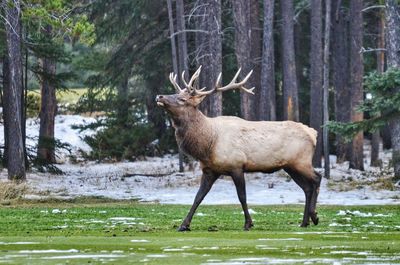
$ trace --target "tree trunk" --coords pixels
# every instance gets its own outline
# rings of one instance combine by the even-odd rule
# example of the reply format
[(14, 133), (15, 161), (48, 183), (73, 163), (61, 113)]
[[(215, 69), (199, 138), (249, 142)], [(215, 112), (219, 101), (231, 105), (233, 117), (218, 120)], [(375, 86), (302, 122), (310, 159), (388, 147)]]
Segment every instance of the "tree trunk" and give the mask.
[[(239, 76), (240, 79), (243, 79), (253, 68), (251, 53), (251, 37), (252, 35), (251, 30), (250, 5), (250, 1), (246, 0), (233, 0), (232, 3), (234, 17), (235, 33), (235, 52), (237, 60), (238, 68), (239, 66), (242, 70)], [(249, 120), (255, 120), (254, 105), (255, 107), (255, 96), (245, 92), (241, 91), (241, 115), (244, 119)], [(248, 85), (252, 87), (252, 83)]]
[(188, 63), (187, 41), (186, 34), (185, 30), (186, 30), (185, 24), (184, 11), (184, 5), (183, 0), (176, 0), (176, 13), (178, 40), (178, 68), (179, 73), (181, 73), (185, 70), (186, 77), (187, 79), (189, 74)]
[(2, 70), (3, 78), (2, 104), (3, 108), (2, 117), (3, 115), (4, 128), (3, 126), (4, 132), (4, 144), (3, 165), (4, 168), (7, 168), (8, 160), (8, 151), (9, 147), (8, 138), (8, 127), (9, 129), (8, 120), (8, 108), (6, 107), (7, 101), (6, 99), (7, 93), (10, 89), (9, 86), (10, 86), (9, 67), (8, 55), (3, 56), (3, 66)]
[(177, 51), (176, 46), (176, 42), (174, 34), (175, 32), (174, 27), (174, 23), (172, 5), (172, 0), (167, 0), (167, 4), (169, 23), (170, 38), (171, 44), (171, 52), (172, 58), (173, 72), (178, 75), (179, 75), (178, 62)]
[(311, 39), (310, 62), (310, 82), (311, 86), (310, 91), (310, 126), (318, 132), (317, 142), (313, 158), (313, 167), (321, 167), (322, 149), (322, 127), (323, 113), (322, 109), (323, 87), (323, 61), (322, 38), (322, 1), (318, 0), (311, 0)]
[(288, 120), (299, 121), (298, 91), (296, 72), (295, 54), (294, 47), (294, 15), (293, 0), (281, 0), (282, 26), (282, 48), (283, 52), (282, 57), (283, 79), (283, 95), (284, 119)]
[(259, 0), (250, 0), (250, 7), (251, 39), (251, 45), (250, 54), (252, 65), (253, 73), (248, 82), (248, 87), (255, 87), (256, 96), (252, 96), (253, 103), (254, 104), (250, 105), (251, 112), (255, 120), (260, 120), (258, 115), (259, 103), (259, 93), (261, 85), (261, 68), (262, 46), (262, 30), (260, 22), (260, 9)]
[[(55, 154), (55, 140), (54, 135), (55, 123), (55, 119), (57, 108), (56, 93), (53, 80), (56, 74), (56, 63), (53, 58), (42, 58), (41, 61), (42, 74), (41, 87), (41, 97), (40, 120), (39, 138), (37, 155), (39, 160), (46, 163), (56, 163)], [(51, 37), (51, 27), (46, 27), (44, 33), (47, 37)]]
[[(381, 166), (381, 161), (379, 158), (380, 136), (380, 135), (379, 131), (375, 131), (377, 132), (372, 133), (371, 146), (371, 162), (370, 160), (371, 166), (372, 166), (376, 167)], [(384, 12), (380, 11), (379, 13), (378, 24), (378, 40), (377, 45), (378, 49), (384, 49), (385, 47), (385, 21)], [(385, 70), (385, 54), (383, 50), (377, 52), (377, 71), (382, 74)]]
[(276, 120), (276, 102), (275, 87), (274, 54), (273, 22), (274, 18), (274, 0), (264, 0), (264, 10), (263, 43), (262, 59), (261, 80), (261, 84), (260, 88), (258, 110), (259, 110), (258, 115), (260, 120), (269, 120), (273, 121)]
[[(203, 1), (198, 1), (199, 6), (194, 6), (196, 19), (196, 28), (197, 32), (196, 37), (196, 51), (197, 49), (196, 60), (198, 65), (202, 65), (202, 72), (199, 78), (199, 87), (206, 87), (209, 89), (213, 88), (218, 76), (222, 71), (222, 41), (221, 37), (222, 33), (221, 14), (221, 4), (220, 0), (205, 0)], [(211, 117), (220, 116), (222, 113), (222, 96), (221, 91), (207, 97), (203, 102), (201, 108), (206, 115)]]
[[(387, 62), (388, 68), (392, 67), (395, 68), (400, 68), (400, 9), (399, 5), (396, 0), (385, 0), (386, 11), (387, 31)], [(394, 180), (400, 180), (400, 118), (396, 117), (391, 124), (391, 136), (393, 152), (392, 155), (392, 160), (394, 167)], [(398, 86), (397, 88), (393, 88), (395, 93), (400, 93), (400, 89)]]
[(25, 157), (23, 145), (21, 118), (22, 108), (21, 104), (22, 90), (22, 59), (21, 40), (17, 33), (20, 32), (21, 25), (20, 16), (21, 12), (20, 3), (18, 0), (12, 1), (5, 1), (5, 12), (8, 23), (5, 22), (7, 46), (7, 51), (9, 63), (9, 86), (5, 87), (4, 94), (4, 108), (7, 109), (6, 112), (7, 135), (4, 135), (8, 142), (7, 164), (8, 168), (8, 178), (11, 180), (21, 181), (26, 179), (25, 170)]
[[(331, 0), (325, 0), (325, 24), (324, 41), (323, 78), (323, 124), (327, 125), (329, 121), (329, 52), (330, 48), (329, 45), (330, 41), (331, 23)], [(323, 129), (323, 142), (324, 164), (324, 174), (326, 178), (330, 178), (330, 171), (329, 148), (329, 133), (328, 128), (326, 125)]]
[(160, 82), (161, 84), (165, 75), (161, 72), (153, 76), (146, 79), (146, 104), (147, 116), (150, 123), (154, 127), (157, 138), (160, 139), (165, 135), (167, 127), (166, 122), (165, 112), (161, 108), (157, 107), (155, 100), (154, 100), (156, 96), (160, 94)]
[[(357, 106), (363, 102), (363, 75), (364, 71), (363, 62), (363, 54), (360, 52), (363, 44), (363, 19), (362, 14), (363, 4), (363, 0), (352, 0), (350, 3), (350, 55), (350, 65), (351, 87), (351, 118), (352, 122), (363, 121), (363, 113), (357, 110)], [(363, 132), (359, 132), (354, 138), (352, 142), (350, 168), (364, 170), (363, 157)]]
[[(335, 105), (335, 115), (336, 121), (346, 123), (351, 122), (350, 109), (350, 88), (349, 81), (350, 77), (349, 60), (349, 43), (348, 20), (348, 16), (347, 9), (341, 7), (341, 1), (332, 1), (332, 45), (333, 79), (333, 85), (335, 93), (335, 97), (334, 101)], [(336, 148), (337, 162), (340, 163), (350, 160), (350, 144), (345, 141), (343, 137), (338, 134), (336, 136)]]
[[(185, 21), (184, 14), (185, 16), (184, 9), (184, 5), (183, 0), (176, 0), (176, 18), (177, 22), (178, 42), (178, 68), (179, 73), (185, 72), (185, 78), (187, 79), (189, 74), (188, 61), (187, 43)], [(183, 156), (183, 152), (179, 149), (179, 171), (182, 172), (184, 171), (183, 160), (184, 160)], [(183, 83), (181, 79), (179, 79), (181, 87), (183, 87)]]

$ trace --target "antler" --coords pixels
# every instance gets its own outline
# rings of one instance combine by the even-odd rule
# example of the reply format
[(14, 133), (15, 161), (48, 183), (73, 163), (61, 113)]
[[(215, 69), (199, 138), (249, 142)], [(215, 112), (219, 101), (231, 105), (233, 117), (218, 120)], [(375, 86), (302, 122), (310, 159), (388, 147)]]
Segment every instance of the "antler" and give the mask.
[(200, 65), (198, 69), (195, 72), (190, 79), (189, 83), (186, 82), (185, 77), (185, 71), (182, 72), (182, 76), (181, 77), (184, 84), (189, 93), (195, 93), (197, 91), (193, 86), (194, 83), (198, 78), (200, 74), (202, 66)]
[(184, 89), (181, 89), (176, 80), (177, 79), (177, 75), (173, 73), (170, 73), (169, 78), (169, 79), (171, 83), (174, 87), (178, 93), (180, 93), (184, 91)]
[(225, 91), (234, 89), (238, 88), (242, 90), (247, 93), (254, 94), (253, 89), (254, 91), (255, 87), (248, 89), (244, 87), (244, 84), (248, 81), (253, 71), (252, 69), (243, 80), (239, 82), (235, 82), (241, 72), (241, 68), (239, 68), (239, 69), (229, 84), (225, 86), (221, 87), (218, 86), (220, 86), (221, 78), (222, 73), (219, 74), (214, 88), (208, 91), (201, 91), (205, 89), (197, 90), (195, 90), (196, 94), (201, 95), (207, 95), (220, 91)]
[(179, 93), (180, 93), (186, 90), (190, 93), (196, 95), (208, 95), (220, 91), (225, 91), (239, 88), (245, 92), (253, 94), (254, 87), (249, 89), (245, 88), (244, 84), (248, 81), (253, 71), (252, 69), (243, 80), (239, 82), (236, 81), (241, 71), (241, 67), (237, 72), (229, 84), (225, 86), (221, 87), (220, 86), (221, 79), (222, 73), (218, 75), (215, 86), (213, 89), (207, 91), (203, 91), (207, 88), (197, 89), (195, 88), (194, 83), (198, 78), (200, 74), (202, 66), (200, 66), (196, 71), (190, 78), (189, 82), (186, 82), (185, 77), (185, 71), (183, 71), (181, 76), (185, 89), (180, 88), (176, 80), (177, 79), (177, 75), (171, 72), (169, 76), (170, 81), (177, 91)]

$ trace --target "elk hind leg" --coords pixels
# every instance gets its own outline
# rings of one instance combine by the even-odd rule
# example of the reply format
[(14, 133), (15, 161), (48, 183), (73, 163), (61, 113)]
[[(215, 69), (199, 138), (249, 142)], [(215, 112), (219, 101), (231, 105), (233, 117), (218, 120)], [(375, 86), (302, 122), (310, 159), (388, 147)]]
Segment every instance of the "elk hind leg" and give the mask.
[(305, 196), (305, 205), (303, 217), (303, 220), (300, 226), (302, 227), (306, 227), (309, 225), (310, 215), (310, 208), (313, 192), (313, 187), (306, 177), (305, 177), (297, 171), (295, 170), (289, 169), (285, 169), (285, 170), (297, 184), (301, 187), (304, 192)]
[(319, 173), (314, 170), (313, 185), (313, 192), (311, 200), (310, 207), (309, 211), (311, 219), (315, 225), (317, 225), (319, 221), (319, 219), (317, 215), (316, 208), (317, 199), (319, 194), (320, 186), (321, 181), (322, 177)]
[(322, 178), (320, 174), (314, 170), (314, 169), (311, 164), (303, 168), (299, 168), (297, 169), (300, 175), (302, 175), (309, 186), (311, 186), (312, 193), (311, 198), (309, 204), (309, 215), (311, 218), (312, 222), (316, 225), (318, 224), (319, 220), (316, 210), (316, 205), (320, 187), (321, 180)]

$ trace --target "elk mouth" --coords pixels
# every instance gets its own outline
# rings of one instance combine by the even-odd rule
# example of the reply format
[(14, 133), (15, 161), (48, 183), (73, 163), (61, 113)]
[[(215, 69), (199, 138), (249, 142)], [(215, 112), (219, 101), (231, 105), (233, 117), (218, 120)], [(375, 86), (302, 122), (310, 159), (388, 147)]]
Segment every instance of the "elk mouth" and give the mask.
[(157, 105), (161, 107), (164, 107), (165, 105), (163, 101), (162, 103), (163, 96), (161, 95), (157, 95), (155, 100)]

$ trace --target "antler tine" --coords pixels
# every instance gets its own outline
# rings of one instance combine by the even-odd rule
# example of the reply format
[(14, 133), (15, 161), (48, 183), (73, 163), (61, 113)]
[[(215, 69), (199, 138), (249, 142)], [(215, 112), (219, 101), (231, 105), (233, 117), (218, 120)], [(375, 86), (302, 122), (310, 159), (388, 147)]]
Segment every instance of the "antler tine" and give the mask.
[(220, 85), (222, 74), (222, 72), (220, 72), (217, 78), (217, 80), (215, 84), (215, 87), (218, 87)]
[(240, 67), (233, 78), (232, 79), (230, 83), (228, 84), (233, 84), (237, 79), (241, 71), (241, 67)]
[(201, 71), (202, 66), (199, 66), (199, 67), (196, 71), (192, 76), (190, 79), (189, 83), (186, 82), (185, 77), (185, 71), (182, 72), (181, 78), (184, 85), (188, 91), (192, 93), (197, 91), (195, 89), (193, 86), (193, 84), (199, 76)]
[(185, 70), (183, 71), (182, 72), (181, 78), (183, 83), (185, 87), (188, 87), (188, 84), (185, 79)]
[(199, 67), (192, 76), (189, 82), (188, 87), (192, 87), (195, 80), (199, 77), (201, 70), (202, 66), (200, 65)]
[(248, 89), (243, 86), (248, 80), (252, 74), (253, 72), (253, 70), (250, 71), (243, 80), (237, 83), (236, 84), (236, 79), (237, 79), (241, 70), (241, 68), (239, 68), (239, 69), (229, 84), (223, 87), (217, 87), (216, 90), (219, 91), (224, 91), (238, 88), (248, 93), (253, 94), (254, 94), (253, 89), (254, 91), (254, 87), (250, 89)]
[(184, 90), (182, 89), (181, 89), (176, 80), (177, 79), (177, 75), (173, 73), (171, 73), (170, 72), (169, 77), (171, 83), (179, 94), (180, 93)]
[(218, 75), (216, 83), (214, 88), (208, 91), (204, 91), (203, 92), (204, 88), (200, 90), (195, 90), (196, 95), (207, 95), (220, 91), (225, 91), (238, 88), (242, 90), (247, 93), (254, 94), (254, 91), (255, 87), (253, 87), (249, 89), (247, 89), (244, 85), (248, 80), (254, 71), (252, 69), (241, 82), (236, 82), (237, 79), (241, 71), (241, 68), (239, 68), (235, 75), (229, 84), (225, 86), (221, 87), (219, 87), (221, 80), (222, 75), (221, 73)]

